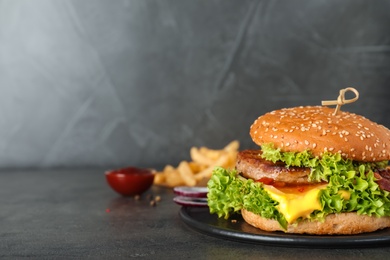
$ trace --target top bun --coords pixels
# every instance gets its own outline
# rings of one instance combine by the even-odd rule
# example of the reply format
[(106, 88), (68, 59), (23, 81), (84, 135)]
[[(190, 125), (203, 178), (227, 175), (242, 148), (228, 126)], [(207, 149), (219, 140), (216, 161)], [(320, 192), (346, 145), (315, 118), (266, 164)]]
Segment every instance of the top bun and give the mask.
[(287, 108), (270, 112), (258, 118), (252, 125), (250, 129), (250, 134), (254, 142), (260, 146), (263, 144), (272, 143), (283, 152), (301, 152), (308, 149), (314, 156), (321, 157), (324, 152), (336, 153), (340, 153), (343, 158), (357, 161), (370, 162), (390, 160), (390, 130), (383, 126), (373, 122), (362, 116), (347, 112), (339, 111), (337, 115), (333, 115), (334, 109), (321, 106), (310, 106), (306, 107), (301, 107)]

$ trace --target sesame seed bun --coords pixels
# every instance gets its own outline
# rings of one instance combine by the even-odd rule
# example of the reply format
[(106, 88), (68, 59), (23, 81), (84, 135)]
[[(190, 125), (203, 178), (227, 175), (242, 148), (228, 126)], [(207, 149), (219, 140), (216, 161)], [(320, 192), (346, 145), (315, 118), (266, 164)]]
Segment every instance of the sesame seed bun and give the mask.
[(301, 152), (308, 149), (314, 156), (321, 157), (324, 152), (339, 153), (346, 159), (365, 162), (370, 162), (390, 160), (390, 130), (382, 125), (377, 124), (362, 116), (352, 113), (340, 111), (335, 115), (333, 115), (335, 109), (321, 106), (309, 106), (301, 107), (287, 108), (270, 112), (258, 118), (252, 125), (250, 129), (250, 134), (254, 142), (260, 146), (263, 144), (272, 143), (283, 152)]
[(300, 234), (304, 233), (318, 235), (347, 235), (371, 232), (385, 228), (390, 227), (390, 217), (378, 217), (363, 215), (359, 215), (353, 212), (347, 213), (331, 214), (327, 216), (323, 222), (317, 221), (304, 220), (298, 223), (290, 224), (288, 225), (287, 230), (283, 230), (276, 220), (268, 219), (262, 217), (249, 211), (242, 209), (241, 212), (242, 216), (247, 223), (257, 228), (267, 231), (282, 231), (288, 233), (296, 233)]

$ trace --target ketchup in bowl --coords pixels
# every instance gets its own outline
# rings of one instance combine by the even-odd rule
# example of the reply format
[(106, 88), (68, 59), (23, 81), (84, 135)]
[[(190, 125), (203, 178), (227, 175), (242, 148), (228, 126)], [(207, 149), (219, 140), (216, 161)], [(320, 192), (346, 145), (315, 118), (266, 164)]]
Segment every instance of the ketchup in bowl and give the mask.
[(105, 172), (106, 179), (110, 187), (118, 193), (124, 196), (129, 196), (138, 195), (144, 192), (150, 188), (153, 183), (154, 179), (154, 174), (153, 170), (149, 169), (140, 168), (134, 167), (128, 167), (124, 168), (111, 170)]

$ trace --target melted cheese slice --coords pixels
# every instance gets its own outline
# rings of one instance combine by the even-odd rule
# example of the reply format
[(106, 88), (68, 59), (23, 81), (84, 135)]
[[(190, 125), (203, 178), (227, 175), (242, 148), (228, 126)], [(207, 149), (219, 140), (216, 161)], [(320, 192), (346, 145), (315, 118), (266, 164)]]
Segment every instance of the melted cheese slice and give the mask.
[(290, 188), (276, 188), (270, 185), (263, 185), (264, 189), (266, 190), (270, 197), (279, 203), (277, 208), (285, 217), (288, 223), (292, 223), (293, 222), (300, 217), (307, 218), (315, 210), (323, 210), (319, 200), (319, 193), (321, 190), (326, 188), (327, 184), (322, 184), (320, 185), (314, 185), (298, 187)]

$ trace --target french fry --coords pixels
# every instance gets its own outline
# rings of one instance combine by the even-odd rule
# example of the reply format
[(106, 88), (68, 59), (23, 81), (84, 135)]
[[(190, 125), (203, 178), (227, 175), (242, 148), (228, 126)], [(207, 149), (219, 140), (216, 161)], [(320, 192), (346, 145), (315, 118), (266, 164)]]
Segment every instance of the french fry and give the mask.
[(231, 152), (237, 152), (239, 148), (239, 142), (236, 140), (235, 140), (231, 142), (226, 146), (225, 145), (224, 150)]
[(206, 156), (204, 152), (201, 152), (201, 149), (195, 148), (197, 147), (192, 147), (190, 150), (190, 154), (191, 158), (193, 161), (198, 163), (202, 165), (211, 165), (214, 161), (214, 160)]
[(195, 180), (193, 172), (192, 173), (191, 169), (186, 161), (182, 161), (179, 165), (178, 167), (178, 171), (182, 179), (187, 186), (195, 186), (196, 184), (196, 180)]
[(167, 172), (166, 175), (166, 185), (169, 187), (174, 187), (184, 185), (184, 182), (181, 177), (178, 171), (176, 169), (175, 171)]
[(155, 174), (154, 183), (155, 184), (160, 185), (164, 185), (165, 181), (166, 181), (166, 177), (164, 173), (165, 172), (158, 172)]
[(199, 150), (199, 152), (205, 156), (207, 158), (211, 159), (213, 161), (217, 160), (220, 157), (223, 150), (216, 150), (210, 149), (206, 147), (201, 147)]
[(189, 168), (190, 167), (192, 172), (195, 173), (199, 172), (206, 168), (208, 166), (192, 161), (191, 161), (187, 164), (189, 164)]

